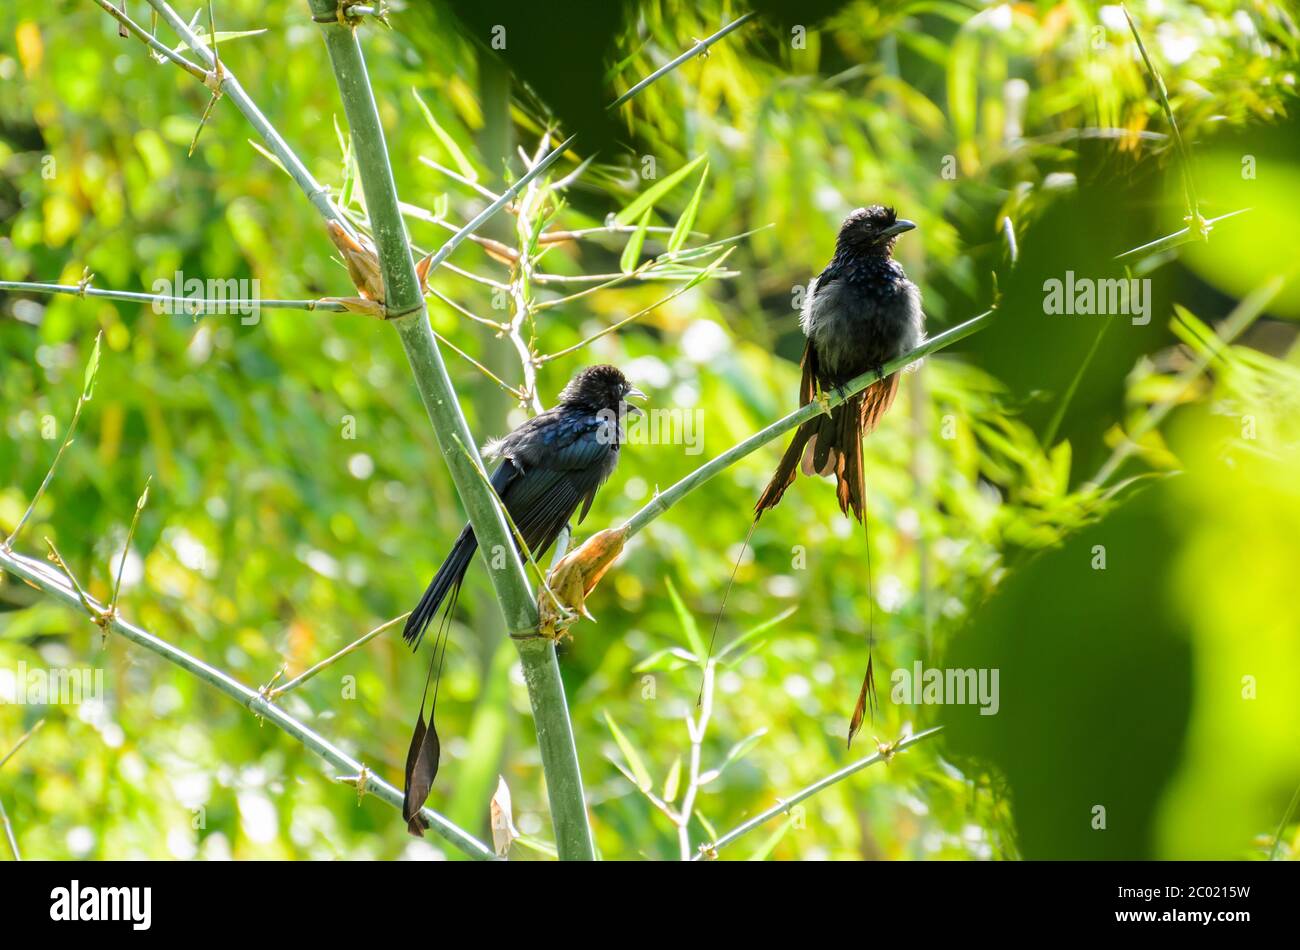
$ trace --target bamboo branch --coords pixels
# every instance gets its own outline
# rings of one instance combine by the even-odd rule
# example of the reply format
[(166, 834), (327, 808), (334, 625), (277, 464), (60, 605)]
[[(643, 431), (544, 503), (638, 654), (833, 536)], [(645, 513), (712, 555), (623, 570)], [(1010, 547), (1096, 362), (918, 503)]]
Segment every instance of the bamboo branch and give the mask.
[(336, 221), (350, 234), (354, 233), (352, 226), (334, 203), (327, 189), (316, 180), (243, 88), (236, 76), (223, 64), (220, 76), (215, 73), (216, 60), (214, 54), (165, 0), (148, 0), (149, 4), (173, 29), (208, 70), (203, 79), (205, 84), (229, 98), (255, 129), (290, 176), (327, 221)]
[(24, 512), (8, 537), (0, 541), (0, 550), (9, 550), (44, 494), (65, 451), (74, 439), (77, 426), (83, 407), (92, 397), (98, 370), (101, 343), (103, 334), (102, 329), (96, 337), (93, 349), (83, 376), (83, 387), (76, 404), (66, 435), (49, 466), (47, 472)]
[(608, 108), (612, 110), (629, 100), (656, 81), (693, 57), (704, 53), (715, 43), (754, 17), (755, 13), (751, 12), (743, 15), (706, 39), (697, 42), (687, 50), (639, 82), (616, 99)]
[[(511, 634), (531, 633), (538, 625), (538, 612), (518, 552), (512, 542), (498, 498), (476, 476), (477, 450), (431, 331), (404, 225), (381, 126), (355, 29), (337, 20), (337, 0), (310, 0), (310, 10), (323, 33), (353, 138), (359, 172), (384, 275), (386, 310), (400, 337), (443, 454), (479, 542), (479, 548)], [(553, 642), (529, 638), (516, 640), (534, 714), (558, 851), (562, 859), (594, 859), (594, 850), (573, 737)], [(552, 163), (567, 146), (566, 142), (537, 164), (507, 192), (464, 227), (428, 260), (430, 271), (445, 259), (456, 245)], [(492, 568), (492, 552), (504, 552), (504, 569)]]
[(201, 82), (206, 82), (206, 73), (202, 68), (159, 41), (130, 18), (123, 9), (118, 9), (106, 0), (93, 0), (106, 12), (123, 26), (132, 35), (146, 44), (156, 55), (159, 59), (169, 61), (180, 67)]
[(888, 762), (896, 753), (941, 731), (942, 727), (935, 727), (916, 734), (902, 738), (891, 744), (880, 748), (876, 753), (859, 760), (832, 774), (810, 785), (724, 834), (715, 841), (701, 846), (698, 853), (691, 860), (713, 859), (718, 851), (771, 819), (789, 811), (791, 807), (859, 771), (881, 761)]
[(410, 615), (409, 611), (378, 626), (324, 660), (316, 664), (299, 675), (281, 686), (267, 690), (266, 695), (269, 700), (275, 701), (285, 693), (298, 687), (322, 671), (358, 649), (379, 635), (401, 623)]
[[(227, 674), (115, 615), (110, 617), (103, 606), (92, 600), (86, 607), (68, 579), (35, 560), (0, 549), (0, 567), (35, 586), (71, 608), (105, 617), (105, 626), (128, 640), (151, 651), (236, 700), (256, 715), (272, 723), (338, 769), (351, 770), (365, 777), (365, 789), (400, 810), (403, 795), (400, 791), (369, 773), (361, 763), (284, 711), (258, 692), (240, 683)], [(469, 856), (491, 861), (495, 856), (491, 849), (431, 809), (425, 808), (423, 813), (437, 833)]]
[(312, 300), (187, 298), (178, 296), (128, 291), (98, 289), (86, 284), (69, 285), (37, 282), (0, 281), (0, 290), (42, 294), (99, 298), (152, 305), (163, 312), (197, 315), (228, 312), (244, 313), (258, 309), (289, 309), (311, 311), (346, 312), (344, 304), (325, 298)]

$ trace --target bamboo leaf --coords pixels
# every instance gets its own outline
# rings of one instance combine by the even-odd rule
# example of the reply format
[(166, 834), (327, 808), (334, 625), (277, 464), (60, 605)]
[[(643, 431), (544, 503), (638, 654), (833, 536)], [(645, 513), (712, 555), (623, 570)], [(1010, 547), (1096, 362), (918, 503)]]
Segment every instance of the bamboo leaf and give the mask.
[(445, 149), (461, 175), (471, 181), (478, 182), (478, 172), (454, 139), (436, 120), (417, 90), (411, 90), (427, 123)]
[(87, 401), (91, 399), (100, 362), (102, 330), (96, 337), (92, 352), (84, 372), (83, 381), (83, 390), (82, 399)]
[(665, 578), (670, 598), (674, 611), (698, 663), (703, 661), (699, 658), (706, 657), (707, 650), (694, 617), (687, 608), (670, 578)]
[(674, 803), (679, 792), (682, 767), (680, 754), (674, 760), (670, 768), (664, 784), (663, 800), (669, 804)]
[(756, 637), (787, 619), (796, 612), (798, 606), (791, 606), (777, 615), (759, 624), (737, 637), (729, 643), (716, 655), (719, 662)]
[(721, 775), (724, 770), (748, 753), (766, 733), (766, 729), (762, 728), (747, 736), (732, 746), (721, 764), (701, 777), (699, 784), (703, 785), (714, 780)]
[(258, 152), (282, 171), (288, 174), (288, 171), (280, 159), (266, 148), (259, 143), (251, 139), (247, 139), (248, 143)]
[(610, 714), (606, 711), (604, 717), (614, 739), (626, 761), (638, 788), (643, 792), (648, 791), (653, 787), (653, 780), (640, 755), (618, 726)]
[(747, 860), (752, 861), (765, 861), (771, 854), (792, 826), (794, 819), (790, 817), (780, 824), (776, 830), (765, 839)]
[[(215, 35), (217, 43), (226, 43), (227, 41), (264, 34), (269, 31), (265, 28), (245, 31), (219, 31), (214, 34), (205, 33), (197, 36), (197, 45), (201, 47), (211, 46)], [(192, 48), (189, 42), (183, 42), (173, 49), (177, 53), (184, 53)]]
[(677, 222), (667, 244), (667, 252), (676, 252), (684, 245), (693, 227), (702, 197), (709, 170), (709, 166), (706, 162), (699, 181), (690, 201)]
[(615, 220), (618, 224), (628, 225), (639, 219), (641, 215), (654, 206), (656, 202), (692, 173), (707, 157), (701, 154), (686, 165), (659, 181), (643, 192), (616, 215)]
[(630, 274), (635, 270), (640, 257), (646, 234), (651, 209), (647, 208), (641, 217), (636, 229), (629, 238), (620, 259), (620, 268), (623, 273)]

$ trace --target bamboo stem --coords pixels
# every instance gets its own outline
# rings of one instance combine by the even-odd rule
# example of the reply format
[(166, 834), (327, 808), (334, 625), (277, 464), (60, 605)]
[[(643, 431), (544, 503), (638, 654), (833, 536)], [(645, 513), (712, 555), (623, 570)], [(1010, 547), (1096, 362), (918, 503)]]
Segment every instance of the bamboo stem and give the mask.
[[(353, 137), (361, 180), (384, 275), (386, 308), (401, 340), (445, 460), (479, 542), (479, 548), (511, 634), (531, 634), (538, 624), (537, 607), (496, 495), (478, 479), (476, 468), (482, 465), (431, 331), (404, 225), (381, 126), (356, 31), (336, 19), (337, 0), (310, 0), (310, 9), (323, 34)], [(574, 741), (553, 641), (532, 638), (516, 640), (533, 710), (560, 859), (594, 859), (594, 850)], [(480, 226), (534, 176), (541, 175), (567, 146), (567, 141), (538, 163), (519, 182), (450, 239), (430, 260), (430, 270), (446, 259), (459, 241)], [(492, 568), (495, 553), (504, 553), (502, 569)]]

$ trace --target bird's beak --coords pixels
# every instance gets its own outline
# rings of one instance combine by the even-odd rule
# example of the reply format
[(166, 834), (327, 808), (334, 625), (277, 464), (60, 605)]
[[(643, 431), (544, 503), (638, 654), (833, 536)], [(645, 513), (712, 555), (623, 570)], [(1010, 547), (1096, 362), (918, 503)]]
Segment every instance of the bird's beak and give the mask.
[[(630, 388), (624, 396), (625, 401), (630, 398), (648, 399), (645, 393), (639, 389), (635, 388)], [(636, 415), (642, 415), (643, 411), (640, 407), (627, 403), (627, 410), (629, 414)]]
[(915, 229), (917, 226), (914, 222), (906, 219), (897, 219), (895, 224), (885, 229), (881, 234), (887, 238), (893, 237), (905, 232)]

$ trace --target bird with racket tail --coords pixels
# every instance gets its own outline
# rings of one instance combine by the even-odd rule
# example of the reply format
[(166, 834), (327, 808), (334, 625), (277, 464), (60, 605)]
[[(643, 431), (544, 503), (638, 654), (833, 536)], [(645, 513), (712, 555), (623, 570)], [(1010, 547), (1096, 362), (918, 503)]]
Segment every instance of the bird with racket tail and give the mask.
[[(489, 479), (522, 543), (534, 558), (541, 558), (578, 511), (578, 523), (585, 518), (601, 485), (609, 478), (618, 463), (625, 416), (642, 412), (626, 400), (645, 397), (615, 366), (599, 365), (583, 369), (561, 390), (554, 408), (530, 418), (507, 435), (484, 446), (484, 455), (498, 463)], [(406, 763), (403, 813), (412, 834), (419, 835), (428, 827), (420, 813), (437, 773), (441, 747), (433, 721), (450, 619), (464, 579), (479, 546), (472, 525), (466, 524), (408, 620), (402, 636), (413, 649), (418, 648), (427, 628), (442, 607), (424, 692)], [(427, 726), (423, 713), (431, 679), (433, 683), (433, 699)]]
[[(892, 254), (898, 236), (917, 227), (913, 222), (897, 217), (893, 208), (873, 205), (850, 212), (840, 227), (832, 260), (809, 285), (799, 323), (806, 337), (799, 397), (801, 407), (843, 388), (856, 377), (873, 371), (878, 379), (833, 408), (800, 424), (756, 506), (750, 535), (764, 512), (776, 506), (799, 474), (836, 477), (836, 499), (842, 511), (865, 525), (866, 508), (862, 438), (874, 430), (895, 399), (899, 383), (897, 371), (885, 377), (882, 367), (917, 347), (924, 340), (924, 321), (920, 293)], [(869, 705), (874, 717), (875, 691), (871, 653), (849, 728), (849, 744), (859, 730)]]

